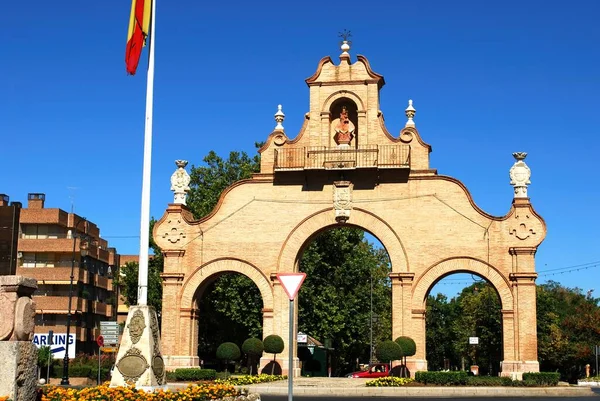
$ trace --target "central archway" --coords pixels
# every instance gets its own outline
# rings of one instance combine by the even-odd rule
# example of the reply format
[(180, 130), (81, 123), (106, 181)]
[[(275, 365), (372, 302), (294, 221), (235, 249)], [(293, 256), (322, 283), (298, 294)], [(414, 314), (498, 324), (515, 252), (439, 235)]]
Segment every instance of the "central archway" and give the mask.
[[(332, 211), (329, 207), (307, 217), (290, 232), (278, 257), (277, 271), (297, 271), (297, 265), (303, 249), (308, 244), (310, 239), (318, 233), (329, 228), (339, 226), (332, 218)], [(390, 256), (392, 272), (409, 272), (409, 262), (400, 237), (385, 221), (369, 211), (354, 207), (348, 224), (364, 230), (370, 233), (380, 241)]]

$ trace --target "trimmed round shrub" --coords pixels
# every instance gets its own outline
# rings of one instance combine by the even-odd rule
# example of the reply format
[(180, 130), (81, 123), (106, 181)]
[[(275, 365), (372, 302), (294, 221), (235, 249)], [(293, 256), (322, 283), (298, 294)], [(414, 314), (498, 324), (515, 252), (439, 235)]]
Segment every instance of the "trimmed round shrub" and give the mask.
[(387, 362), (395, 360), (398, 360), (402, 358), (402, 351), (399, 345), (395, 341), (387, 340), (380, 343), (377, 347), (376, 352), (376, 356), (378, 360), (383, 362)]
[(416, 344), (414, 340), (412, 338), (404, 336), (400, 336), (402, 337), (398, 337), (395, 341), (400, 347), (402, 351), (402, 355), (403, 357), (407, 357), (415, 355), (416, 351)]
[(241, 354), (239, 347), (234, 343), (230, 342), (225, 342), (218, 346), (216, 353), (216, 357), (221, 360), (230, 361), (238, 360), (240, 358)]
[(281, 353), (284, 349), (284, 341), (280, 336), (276, 335), (268, 335), (263, 341), (264, 347), (264, 351), (268, 353), (276, 354)]
[(264, 344), (260, 339), (256, 338), (247, 338), (242, 345), (242, 351), (246, 354), (253, 356), (261, 356), (263, 352), (264, 348)]

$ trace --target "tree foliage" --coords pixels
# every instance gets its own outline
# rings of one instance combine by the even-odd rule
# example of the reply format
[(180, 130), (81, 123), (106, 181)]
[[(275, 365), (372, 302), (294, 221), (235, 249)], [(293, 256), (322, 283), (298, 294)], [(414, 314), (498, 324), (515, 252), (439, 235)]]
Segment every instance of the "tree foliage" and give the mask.
[[(258, 154), (253, 157), (244, 152), (230, 152), (228, 159), (224, 159), (217, 155), (214, 151), (210, 151), (208, 155), (203, 159), (205, 165), (196, 167), (192, 165), (190, 173), (190, 192), (188, 193), (187, 204), (190, 209), (196, 218), (200, 218), (209, 214), (217, 204), (222, 192), (228, 187), (237, 181), (251, 177), (252, 173), (257, 173), (260, 169), (260, 158)], [(256, 148), (261, 147), (261, 143), (255, 143)]]
[(264, 344), (263, 343), (260, 339), (256, 338), (247, 338), (242, 345), (242, 351), (247, 354), (254, 356), (261, 356), (263, 352), (264, 348)]
[[(479, 366), (481, 374), (489, 374), (496, 375), (499, 371), (502, 358), (502, 323), (500, 301), (495, 289), (486, 282), (477, 282), (466, 288), (459, 295), (448, 302), (447, 298), (439, 293), (436, 297), (429, 296), (426, 315), (427, 333), (426, 353), (430, 370), (445, 369), (444, 359), (448, 360), (450, 366), (461, 367), (475, 364)], [(479, 337), (479, 344), (475, 346), (469, 344), (468, 337)]]
[(411, 338), (406, 336), (402, 336), (397, 338), (396, 337), (395, 342), (400, 346), (402, 353), (402, 357), (407, 357), (415, 355), (416, 351), (416, 345), (415, 341)]
[[(391, 286), (387, 276), (390, 271), (390, 263), (387, 253), (382, 249), (377, 249), (365, 239), (363, 230), (354, 228), (339, 228), (321, 233), (309, 244), (300, 261), (300, 270), (308, 274), (299, 292), (299, 330), (310, 335), (322, 342), (331, 338), (333, 347), (332, 365), (336, 376), (353, 370), (353, 362), (358, 359), (369, 362), (371, 317), (373, 317), (373, 342), (376, 344), (391, 337)], [(371, 293), (373, 302), (373, 312), (371, 315)]]
[(376, 353), (377, 359), (383, 362), (390, 362), (396, 360), (400, 360), (402, 357), (402, 351), (399, 345), (395, 342), (391, 340), (387, 340), (378, 344)]
[[(149, 248), (152, 252), (152, 256), (148, 260), (148, 305), (153, 306), (160, 315), (162, 308), (162, 280), (160, 276), (163, 270), (163, 264), (164, 264), (162, 252), (153, 239), (152, 235), (150, 235), (150, 241)], [(120, 291), (125, 300), (127, 306), (137, 305), (138, 287), (138, 278), (139, 266), (138, 262), (129, 262), (119, 269), (119, 273), (114, 276), (114, 284), (119, 286)], [(152, 219), (150, 223), (150, 234), (156, 221), (156, 220)]]
[(226, 361), (234, 361), (239, 359), (241, 355), (240, 349), (235, 343), (229, 342), (225, 342), (220, 345), (217, 349), (216, 354), (217, 358)]
[(538, 342), (538, 355), (541, 371), (560, 371), (563, 380), (573, 381), (583, 376), (585, 363), (589, 363), (594, 367), (593, 345), (600, 344), (600, 298), (593, 297), (593, 289), (585, 295), (580, 288), (566, 288), (555, 282), (551, 281), (537, 286), (537, 320)]
[(274, 360), (275, 356), (283, 351), (285, 346), (283, 339), (279, 336), (273, 334), (268, 336), (263, 340), (264, 348), (265, 352), (274, 354)]

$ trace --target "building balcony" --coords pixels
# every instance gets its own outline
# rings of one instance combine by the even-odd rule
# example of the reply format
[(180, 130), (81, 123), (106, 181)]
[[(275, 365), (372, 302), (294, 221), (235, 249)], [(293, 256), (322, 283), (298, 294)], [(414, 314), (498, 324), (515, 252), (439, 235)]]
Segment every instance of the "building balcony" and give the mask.
[[(39, 314), (46, 314), (50, 313), (59, 314), (67, 314), (68, 312), (69, 296), (38, 296), (34, 295), (33, 299), (36, 305), (36, 312)], [(87, 312), (87, 300), (79, 298), (74, 295), (72, 299), (71, 312), (74, 313), (78, 312), (82, 313)]]
[(93, 313), (101, 315), (106, 315), (107, 309), (107, 305), (103, 303), (99, 302), (93, 302)]
[[(26, 260), (21, 260), (17, 270), (17, 275), (35, 278), (39, 284), (69, 284), (70, 282), (71, 266), (72, 262), (29, 262)], [(74, 276), (74, 285), (78, 282), (87, 282), (88, 276), (88, 272), (84, 269), (82, 264), (75, 263)]]
[(96, 287), (98, 287), (109, 290), (112, 288), (109, 288), (109, 280), (107, 277), (99, 276), (101, 275), (96, 275), (95, 278), (96, 284), (95, 282)]
[(410, 169), (410, 145), (367, 145), (356, 148), (301, 147), (297, 148), (284, 148), (275, 150), (275, 160), (274, 171), (323, 170), (339, 170), (372, 168), (377, 169)]

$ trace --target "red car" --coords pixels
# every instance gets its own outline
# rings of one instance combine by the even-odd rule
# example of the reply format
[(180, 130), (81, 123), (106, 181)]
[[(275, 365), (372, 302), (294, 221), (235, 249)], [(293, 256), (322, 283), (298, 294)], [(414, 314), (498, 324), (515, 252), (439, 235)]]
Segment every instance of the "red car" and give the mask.
[(389, 376), (389, 365), (385, 363), (380, 363), (376, 364), (373, 364), (369, 366), (367, 370), (350, 373), (345, 377), (352, 378), (377, 378), (382, 377)]

